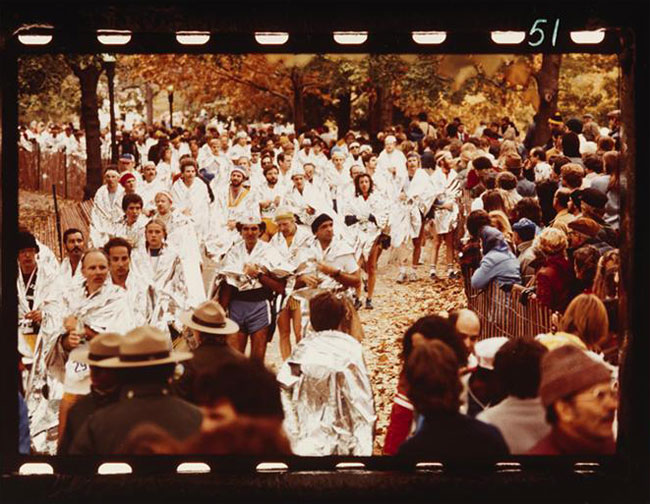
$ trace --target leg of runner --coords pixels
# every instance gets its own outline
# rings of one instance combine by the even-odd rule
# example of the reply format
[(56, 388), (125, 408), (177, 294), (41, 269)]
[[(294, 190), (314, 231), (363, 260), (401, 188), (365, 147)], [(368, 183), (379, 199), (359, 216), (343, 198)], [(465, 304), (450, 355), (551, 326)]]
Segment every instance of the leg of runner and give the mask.
[(289, 306), (287, 305), (278, 315), (277, 320), (277, 324), (279, 335), (279, 343), (282, 360), (285, 361), (291, 354), (291, 342), (290, 338), (291, 328), (291, 315)]
[(301, 326), (302, 322), (302, 316), (301, 311), (302, 309), (300, 303), (298, 303), (298, 307), (291, 310), (291, 315), (296, 344), (301, 340), (302, 334), (302, 330)]
[(267, 326), (255, 332), (251, 336), (251, 360), (258, 362), (262, 364), (264, 363), (265, 354), (266, 350), (269, 327)]
[(430, 273), (431, 278), (435, 278), (437, 273), (436, 272), (436, 268), (438, 260), (439, 249), (441, 244), (441, 236), (437, 234), (433, 237), (432, 255)]
[(455, 270), (454, 261), (454, 232), (449, 232), (444, 235), (444, 239), (446, 250), (446, 259), (448, 274), (449, 278), (456, 278), (457, 274)]
[(418, 237), (413, 240), (413, 246), (412, 264), (414, 267), (422, 264), (420, 261), (421, 251), (424, 244), (425, 238), (425, 226), (424, 221), (421, 226), (420, 232)]
[(366, 303), (366, 309), (373, 309), (372, 302), (372, 297), (374, 293), (376, 281), (376, 275), (378, 258), (381, 251), (381, 246), (377, 241), (373, 246), (371, 250), (369, 255), (367, 264), (368, 270), (368, 289)]
[(237, 334), (227, 336), (227, 341), (230, 346), (234, 349), (238, 351), (243, 354), (245, 354), (247, 343), (248, 335), (240, 332), (235, 333)]

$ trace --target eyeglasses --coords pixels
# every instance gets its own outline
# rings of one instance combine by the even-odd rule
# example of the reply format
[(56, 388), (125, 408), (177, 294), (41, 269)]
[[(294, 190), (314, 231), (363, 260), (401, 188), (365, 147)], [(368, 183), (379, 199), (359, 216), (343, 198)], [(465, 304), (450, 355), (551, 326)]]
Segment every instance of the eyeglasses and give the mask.
[(618, 400), (619, 396), (618, 384), (616, 383), (609, 387), (604, 387), (596, 389), (591, 390), (588, 394), (581, 398), (582, 400), (603, 402), (607, 399), (610, 399), (616, 401)]

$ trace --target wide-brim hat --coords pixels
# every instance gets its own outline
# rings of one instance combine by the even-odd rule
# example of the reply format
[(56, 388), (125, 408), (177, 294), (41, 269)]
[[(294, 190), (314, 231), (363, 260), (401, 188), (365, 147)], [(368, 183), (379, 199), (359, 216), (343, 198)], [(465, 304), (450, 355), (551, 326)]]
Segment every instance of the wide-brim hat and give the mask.
[(239, 325), (232, 320), (226, 317), (225, 311), (219, 303), (213, 300), (208, 300), (200, 305), (194, 310), (187, 311), (180, 314), (180, 320), (185, 326), (203, 333), (216, 334), (236, 334), (239, 330)]
[(74, 349), (70, 354), (69, 359), (72, 361), (79, 362), (94, 366), (99, 362), (106, 359), (119, 356), (119, 349), (124, 337), (117, 333), (101, 333), (92, 338), (87, 347)]
[(93, 365), (104, 368), (130, 368), (147, 367), (175, 363), (191, 359), (194, 355), (189, 352), (174, 351), (169, 336), (153, 326), (142, 326), (134, 329), (125, 335), (119, 349), (119, 356), (99, 361)]

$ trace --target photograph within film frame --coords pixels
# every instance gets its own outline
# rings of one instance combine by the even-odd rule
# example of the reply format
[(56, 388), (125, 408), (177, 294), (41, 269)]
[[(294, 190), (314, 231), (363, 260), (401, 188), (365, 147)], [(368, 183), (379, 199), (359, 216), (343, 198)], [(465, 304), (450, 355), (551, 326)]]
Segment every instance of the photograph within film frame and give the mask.
[[(331, 28), (346, 27), (344, 20), (331, 20), (332, 25), (319, 26), (308, 33), (293, 30), (291, 25), (279, 23), (258, 36), (234, 22), (229, 34), (211, 27), (207, 31), (211, 39), (202, 46), (180, 45), (178, 40), (198, 40), (206, 34), (187, 34), (176, 36), (173, 23), (166, 33), (151, 33), (131, 24), (121, 26), (131, 28), (131, 39), (123, 46), (112, 45), (109, 52), (139, 54), (179, 52), (226, 54), (279, 53), (440, 54), (457, 54), (588, 53), (619, 54), (621, 73), (620, 95), (623, 123), (628, 116), (634, 133), (634, 116), (632, 108), (632, 89), (635, 84), (634, 50), (633, 39), (623, 23), (602, 21), (606, 28), (603, 42), (582, 46), (571, 32), (581, 28), (601, 28), (573, 13), (540, 11), (500, 23), (494, 18), (486, 18), (488, 28), (505, 28), (498, 31), (518, 31), (523, 33), (523, 38), (515, 34), (491, 34), (489, 29), (460, 27), (457, 20), (441, 24), (449, 29), (413, 34), (409, 31), (383, 26), (379, 20), (371, 20), (367, 26), (367, 34), (360, 36), (361, 45), (341, 45), (340, 41), (353, 42), (356, 38), (349, 36), (333, 38)], [(106, 53), (108, 48), (98, 43), (95, 31), (69, 30), (64, 23), (51, 23), (53, 28), (33, 28), (20, 35), (53, 36), (48, 45), (41, 48), (17, 41), (18, 35), (8, 36), (5, 48), (5, 67), (16, 74), (18, 54)], [(621, 313), (631, 313), (628, 323), (628, 334), (635, 334), (638, 314), (626, 298), (631, 298), (639, 278), (630, 271), (641, 271), (639, 263), (634, 261), (639, 245), (634, 239), (632, 215), (623, 211), (622, 226), (629, 241), (622, 246), (622, 285), (626, 287), (623, 296)], [(3, 120), (3, 163), (17, 158), (15, 133), (18, 116), (12, 104), (8, 106), (10, 97), (16, 97), (16, 87), (4, 83)], [(16, 232), (16, 210), (8, 207), (17, 202), (17, 182), (8, 177), (7, 165), (3, 164), (3, 237)], [(627, 193), (623, 200), (638, 210), (643, 201), (634, 199), (635, 179), (644, 180), (634, 170), (635, 152), (639, 152), (632, 136), (625, 139), (628, 150), (624, 180)], [(304, 467), (333, 467), (340, 460), (327, 458), (320, 461), (293, 459), (287, 462), (289, 469)], [(3, 270), (3, 293), (15, 296), (15, 270), (7, 265)], [(367, 468), (398, 467), (400, 463), (388, 459), (380, 460), (374, 458), (361, 460)], [(521, 459), (519, 467), (561, 464), (570, 469), (573, 463)], [(11, 454), (7, 447), (16, 445), (16, 427), (8, 426), (3, 452)], [(268, 34), (280, 31), (288, 34), (288, 40), (281, 46), (262, 46), (260, 41), (277, 41), (285, 38)], [(60, 472), (75, 471), (62, 459), (45, 458)], [(15, 320), (15, 304), (3, 303), (4, 320)], [(33, 459), (14, 456), (8, 472), (14, 472), (22, 462)], [(100, 28), (108, 26), (100, 13), (90, 26)], [(6, 238), (3, 244), (3, 255), (16, 253)], [(15, 349), (8, 346), (3, 355), (13, 357), (11, 367), (17, 358)], [(256, 467), (252, 461), (239, 460), (240, 467)], [(216, 471), (221, 464), (210, 457), (205, 457)], [(132, 460), (134, 471), (149, 465)], [(4, 383), (16, 384), (16, 377), (9, 374)], [(171, 463), (158, 462), (169, 469), (175, 470), (174, 459)], [(414, 18), (409, 18), (406, 26), (415, 28), (417, 24)], [(636, 419), (629, 418), (626, 423), (634, 431)], [(16, 401), (8, 393), (4, 398), (9, 405)], [(514, 45), (499, 45), (494, 40), (504, 40)], [(601, 460), (600, 472), (608, 465), (608, 460)], [(444, 465), (446, 471), (452, 470), (454, 463)], [(113, 33), (109, 35), (127, 38), (125, 34)], [(632, 453), (635, 447), (628, 445), (628, 453)], [(304, 29), (304, 22), (293, 23)], [(447, 38), (440, 42), (442, 30)], [(278, 19), (269, 15), (266, 22)], [(11, 258), (4, 264), (15, 264)]]

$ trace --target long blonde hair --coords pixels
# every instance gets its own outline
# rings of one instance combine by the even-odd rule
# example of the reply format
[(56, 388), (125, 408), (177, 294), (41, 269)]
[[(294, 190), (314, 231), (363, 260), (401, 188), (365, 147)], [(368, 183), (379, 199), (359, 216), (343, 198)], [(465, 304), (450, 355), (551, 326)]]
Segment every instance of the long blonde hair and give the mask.
[(503, 211), (498, 210), (494, 210), (489, 212), (489, 216), (491, 221), (491, 225), (496, 228), (503, 233), (505, 240), (512, 244), (513, 234), (511, 225), (507, 216)]
[(605, 252), (599, 259), (593, 284), (593, 292), (603, 301), (608, 299), (617, 297), (618, 293), (618, 282), (617, 276), (620, 266), (620, 256), (618, 248)]

